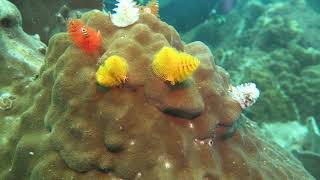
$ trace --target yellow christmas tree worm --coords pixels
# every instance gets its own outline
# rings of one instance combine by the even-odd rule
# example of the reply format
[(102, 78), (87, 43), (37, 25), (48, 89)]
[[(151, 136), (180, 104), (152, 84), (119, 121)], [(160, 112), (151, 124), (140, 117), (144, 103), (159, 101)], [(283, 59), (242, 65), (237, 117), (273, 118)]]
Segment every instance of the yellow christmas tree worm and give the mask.
[(153, 71), (157, 76), (166, 81), (168, 81), (173, 85), (177, 83), (177, 82), (181, 82), (185, 80), (192, 75), (192, 74), (197, 68), (200, 62), (198, 59), (188, 54), (183, 52), (179, 52), (175, 49), (171, 47), (164, 47), (156, 54), (152, 63), (152, 67)]
[(126, 59), (122, 57), (115, 55), (113, 55), (105, 60), (103, 64), (100, 65), (96, 73), (96, 79), (97, 83), (103, 86), (108, 87), (118, 86), (119, 85), (124, 84), (127, 78), (128, 69), (128, 65)]

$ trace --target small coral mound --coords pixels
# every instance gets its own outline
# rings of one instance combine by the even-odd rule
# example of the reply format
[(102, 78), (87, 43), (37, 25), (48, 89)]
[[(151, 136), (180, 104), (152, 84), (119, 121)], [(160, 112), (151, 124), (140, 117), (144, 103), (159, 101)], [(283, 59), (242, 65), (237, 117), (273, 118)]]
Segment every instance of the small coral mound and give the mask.
[(68, 25), (68, 32), (70, 39), (74, 44), (76, 46), (88, 53), (93, 53), (98, 51), (101, 45), (102, 41), (100, 31), (96, 31), (96, 30), (90, 27), (84, 25), (80, 20), (74, 19), (70, 21)]
[(253, 83), (244, 83), (246, 84), (242, 84), (235, 87), (231, 86), (229, 92), (230, 96), (238, 102), (240, 102), (239, 103), (243, 110), (244, 109), (248, 107), (253, 105), (259, 97), (260, 93), (259, 89), (257, 89), (256, 85)]
[(152, 63), (152, 67), (153, 71), (157, 76), (166, 81), (169, 81), (174, 86), (177, 82), (181, 82), (185, 80), (192, 75), (192, 74), (197, 68), (200, 63), (200, 61), (196, 58), (186, 53), (180, 52), (179, 53), (176, 49), (169, 47), (164, 47), (156, 54)]
[(117, 86), (125, 83), (125, 82), (127, 78), (128, 69), (128, 65), (125, 59), (122, 57), (115, 55), (113, 55), (105, 60), (103, 64), (99, 67), (97, 72), (96, 73), (96, 77), (97, 83), (103, 86), (108, 87)]
[(111, 20), (114, 25), (118, 27), (126, 27), (135, 23), (139, 18), (139, 8), (136, 7), (136, 2), (135, 2), (132, 0), (116, 0), (119, 2), (115, 5), (118, 6), (114, 9), (115, 13), (111, 15)]

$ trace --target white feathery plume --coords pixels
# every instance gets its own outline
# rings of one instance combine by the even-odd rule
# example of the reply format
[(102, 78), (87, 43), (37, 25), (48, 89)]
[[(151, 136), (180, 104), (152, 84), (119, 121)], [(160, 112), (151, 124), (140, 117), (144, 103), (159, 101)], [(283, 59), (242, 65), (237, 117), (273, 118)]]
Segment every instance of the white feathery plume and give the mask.
[(126, 27), (130, 25), (135, 23), (139, 18), (139, 9), (137, 6), (135, 1), (131, 0), (117, 0), (118, 3), (116, 5), (117, 7), (113, 9), (116, 12), (113, 14), (111, 14), (111, 20), (114, 25), (118, 27)]
[(260, 93), (259, 89), (257, 88), (255, 83), (247, 83), (236, 86), (237, 87), (230, 86), (229, 93), (230, 96), (239, 103), (243, 110), (244, 109), (253, 105), (259, 97)]

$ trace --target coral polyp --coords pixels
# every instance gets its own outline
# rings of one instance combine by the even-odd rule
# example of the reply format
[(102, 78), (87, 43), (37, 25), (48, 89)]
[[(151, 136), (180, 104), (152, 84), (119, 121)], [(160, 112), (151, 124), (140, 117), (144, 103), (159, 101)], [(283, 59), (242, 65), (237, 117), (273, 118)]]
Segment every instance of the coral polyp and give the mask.
[(173, 85), (177, 84), (176, 83), (184, 81), (189, 78), (192, 74), (197, 68), (200, 63), (200, 61), (196, 58), (188, 54), (183, 52), (179, 52), (175, 49), (171, 47), (164, 47), (156, 54), (152, 63), (152, 67), (153, 71), (157, 76), (166, 81), (168, 81)]
[(96, 79), (97, 83), (103, 86), (108, 87), (118, 86), (125, 83), (125, 82), (127, 78), (128, 69), (128, 65), (125, 58), (115, 55), (113, 55), (106, 59), (103, 64), (100, 65), (96, 73)]

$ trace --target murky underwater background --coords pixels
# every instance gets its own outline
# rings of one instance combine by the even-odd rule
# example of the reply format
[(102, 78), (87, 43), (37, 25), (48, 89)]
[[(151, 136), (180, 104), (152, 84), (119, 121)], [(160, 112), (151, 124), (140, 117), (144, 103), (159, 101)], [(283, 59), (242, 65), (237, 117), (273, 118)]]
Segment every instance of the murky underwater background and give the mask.
[[(268, 137), (292, 153), (302, 162), (304, 166), (316, 179), (320, 179), (320, 67), (320, 0), (159, 0), (161, 20), (173, 26), (179, 33), (183, 41), (187, 43), (201, 41), (211, 49), (216, 64), (222, 67), (229, 73), (232, 84), (240, 84), (246, 82), (255, 82), (260, 92), (260, 96), (255, 105), (245, 110), (244, 114), (250, 119), (258, 123), (260, 129)], [(60, 0), (33, 1), (29, 0), (10, 0), (21, 12), (23, 18), (11, 22), (9, 17), (8, 21), (1, 21), (2, 28), (7, 28), (22, 23), (23, 30), (43, 42), (34, 43), (29, 41), (20, 31), (11, 32), (20, 35), (22, 43), (33, 44), (17, 48), (20, 52), (27, 47), (34, 46), (41, 50), (37, 56), (41, 56), (45, 53), (44, 46), (48, 44), (49, 40), (54, 34), (66, 31), (66, 19), (70, 17), (80, 17), (82, 13), (92, 9), (111, 11), (115, 6), (116, 1), (110, 0), (100, 1), (90, 0), (70, 1), (70, 7), (63, 6), (66, 1)], [(2, 90), (0, 112), (11, 108), (14, 97)], [(14, 86), (15, 80), (7, 84), (6, 78), (12, 73), (19, 74), (17, 69), (8, 71), (0, 66), (0, 83), (4, 86)], [(11, 57), (9, 50), (4, 53), (0, 51), (0, 57)], [(147, 0), (139, 0), (140, 5), (147, 4)], [(5, 11), (0, 6), (0, 17)], [(1, 5), (5, 0), (0, 0)], [(33, 57), (29, 59), (37, 59)]]

